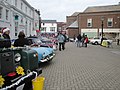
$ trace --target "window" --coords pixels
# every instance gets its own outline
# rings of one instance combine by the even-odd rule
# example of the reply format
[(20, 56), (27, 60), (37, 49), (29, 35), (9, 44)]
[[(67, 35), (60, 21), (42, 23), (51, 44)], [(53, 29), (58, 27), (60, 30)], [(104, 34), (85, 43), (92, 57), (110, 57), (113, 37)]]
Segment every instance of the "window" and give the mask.
[(21, 11), (23, 8), (23, 3), (21, 3)]
[(31, 17), (31, 9), (29, 12), (29, 13)]
[(17, 0), (15, 0), (15, 6), (17, 6)]
[(92, 27), (92, 19), (87, 19), (87, 27)]
[(37, 27), (37, 21), (35, 24), (35, 27)]
[(0, 20), (2, 17), (2, 7), (0, 7)]
[(26, 8), (26, 14), (27, 12), (27, 6)]
[(58, 27), (58, 31), (61, 31), (62, 29), (62, 27)]
[(18, 20), (19, 18), (19, 16), (17, 15), (15, 15), (15, 20)]
[(26, 19), (26, 26), (28, 22), (27, 21)]
[(55, 27), (50, 27), (50, 31), (55, 31)]
[(43, 27), (45, 24), (46, 23), (43, 23)]
[(23, 23), (23, 17), (21, 17), (21, 23)]
[(9, 10), (6, 10), (6, 20), (8, 20)]
[(42, 27), (41, 30), (41, 31), (45, 31), (46, 33), (46, 27)]
[(29, 31), (31, 31), (31, 20), (29, 23)]
[(114, 26), (113, 25), (113, 18), (108, 18), (107, 26), (110, 27)]

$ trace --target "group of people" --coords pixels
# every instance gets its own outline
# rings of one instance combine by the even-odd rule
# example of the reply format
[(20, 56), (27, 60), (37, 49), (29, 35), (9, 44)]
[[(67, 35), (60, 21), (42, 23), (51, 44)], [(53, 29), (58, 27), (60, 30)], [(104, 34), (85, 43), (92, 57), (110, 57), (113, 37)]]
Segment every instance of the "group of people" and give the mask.
[[(0, 48), (7, 48), (11, 47), (11, 40), (9, 35), (10, 33), (10, 29), (8, 28), (3, 28), (0, 33)], [(19, 47), (24, 47), (25, 45), (29, 45), (29, 41), (26, 37), (25, 39), (25, 35), (23, 31), (20, 31), (18, 37), (19, 38), (14, 41), (14, 45), (12, 46)], [(59, 33), (57, 37), (59, 47), (59, 51), (61, 51), (61, 49), (64, 50), (65, 49), (66, 35), (61, 33)]]
[[(1, 32), (0, 33), (0, 48), (7, 48), (11, 47), (11, 42), (9, 34), (10, 34), (10, 29), (8, 28), (3, 28)], [(16, 39), (13, 46), (18, 47), (24, 47), (24, 45), (29, 45), (29, 41), (25, 38), (25, 35), (23, 31), (20, 31), (18, 37), (18, 39)]]
[[(8, 28), (4, 28), (3, 28), (1, 33), (0, 31), (0, 48), (5, 48), (3, 47), (7, 48), (11, 47), (11, 42), (9, 34), (10, 34), (10, 29)], [(18, 37), (18, 39), (16, 39), (13, 46), (18, 47), (24, 47), (24, 45), (29, 45), (29, 41), (26, 37), (25, 39), (25, 35), (23, 31), (20, 31)], [(65, 50), (65, 44), (67, 39), (66, 34), (62, 34), (60, 31), (57, 36), (58, 43), (57, 43), (59, 46), (59, 51), (64, 50)], [(77, 41), (77, 47), (79, 47), (83, 46), (87, 47), (88, 39), (87, 35), (83, 34), (83, 36), (81, 36), (80, 33), (77, 37), (76, 43)]]
[(77, 47), (82, 47), (80, 46), (84, 47), (83, 46), (86, 47), (87, 47), (88, 39), (87, 35), (85, 35), (84, 32), (82, 36), (79, 34), (76, 38)]
[[(87, 47), (88, 41), (89, 43), (88, 38), (86, 34), (85, 36), (84, 32), (82, 36), (80, 34), (76, 37), (76, 41), (77, 47), (81, 47), (82, 46), (83, 47)], [(61, 31), (59, 34), (58, 32), (57, 41), (58, 39), (59, 51), (60, 51), (65, 49), (65, 45), (66, 41), (67, 37), (66, 39), (66, 34), (62, 34)]]

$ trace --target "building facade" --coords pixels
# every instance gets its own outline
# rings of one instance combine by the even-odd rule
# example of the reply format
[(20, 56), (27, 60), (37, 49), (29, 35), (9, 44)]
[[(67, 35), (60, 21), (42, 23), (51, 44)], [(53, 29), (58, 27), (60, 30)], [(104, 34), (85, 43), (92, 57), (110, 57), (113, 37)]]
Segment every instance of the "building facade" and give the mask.
[(38, 12), (25, 0), (4, 0), (4, 1), (2, 0), (0, 4), (0, 14), (1, 12), (0, 26), (1, 28), (6, 27), (10, 28), (11, 32), (10, 30), (10, 34), (11, 38), (17, 38), (19, 32), (22, 31), (27, 35), (25, 36), (36, 35), (36, 30), (40, 28), (38, 27), (39, 23), (39, 14), (40, 16), (39, 12)]
[[(89, 7), (83, 12), (78, 14), (76, 17), (78, 19), (76, 19), (78, 26), (78, 30), (79, 28), (78, 33), (80, 33), (82, 35), (83, 33), (87, 34), (89, 38), (96, 37), (97, 37), (101, 36), (102, 30), (103, 32), (104, 37), (110, 38), (114, 40), (114, 39), (119, 38), (120, 38), (120, 5), (109, 5), (107, 6), (103, 6)], [(103, 25), (102, 27), (102, 23), (103, 21)]]
[(11, 19), (10, 17), (11, 13), (10, 15), (11, 9), (9, 4), (2, 1), (0, 1), (0, 30), (5, 27), (6, 27), (10, 28), (11, 26)]
[(67, 33), (66, 28), (66, 23), (64, 22), (57, 22), (57, 32)]
[(66, 19), (67, 24), (66, 25), (67, 33), (70, 39), (71, 38), (76, 37), (77, 36), (79, 32), (78, 21), (78, 14), (81, 12), (77, 12), (73, 13), (71, 16), (67, 16)]
[(41, 35), (44, 36), (55, 36), (57, 33), (57, 21), (55, 20), (41, 20)]

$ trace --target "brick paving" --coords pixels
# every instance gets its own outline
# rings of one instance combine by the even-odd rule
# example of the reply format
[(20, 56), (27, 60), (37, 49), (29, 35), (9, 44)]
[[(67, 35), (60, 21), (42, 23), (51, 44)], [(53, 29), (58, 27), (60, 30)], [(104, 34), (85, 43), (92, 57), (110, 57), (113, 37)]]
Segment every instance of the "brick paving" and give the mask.
[[(74, 43), (69, 42), (69, 43), (66, 44), (66, 49), (63, 51), (56, 51), (56, 56), (53, 60), (53, 61), (49, 63), (45, 63), (41, 65), (43, 69), (42, 77), (43, 76), (45, 77), (45, 81), (44, 90), (120, 90), (120, 55), (119, 53), (114, 53), (116, 50), (116, 49), (107, 48), (96, 45), (88, 45), (88, 48), (80, 47), (82, 48), (77, 48)], [(116, 52), (120, 52), (120, 50), (117, 50), (118, 51)]]

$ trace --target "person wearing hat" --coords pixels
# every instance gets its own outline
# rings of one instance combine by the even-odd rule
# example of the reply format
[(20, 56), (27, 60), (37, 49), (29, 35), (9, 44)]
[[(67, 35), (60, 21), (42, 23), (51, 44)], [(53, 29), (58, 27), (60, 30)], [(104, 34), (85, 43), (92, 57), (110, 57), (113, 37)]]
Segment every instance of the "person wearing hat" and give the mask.
[(9, 33), (10, 35), (10, 29), (8, 28), (3, 28), (2, 30), (2, 34), (3, 40), (1, 41), (2, 43), (0, 44), (2, 44), (0, 48), (5, 48), (3, 47), (7, 48), (11, 47), (11, 43)]
[(8, 28), (4, 28), (2, 31), (4, 39), (9, 39), (10, 41), (10, 35), (9, 37), (10, 31), (10, 29)]

